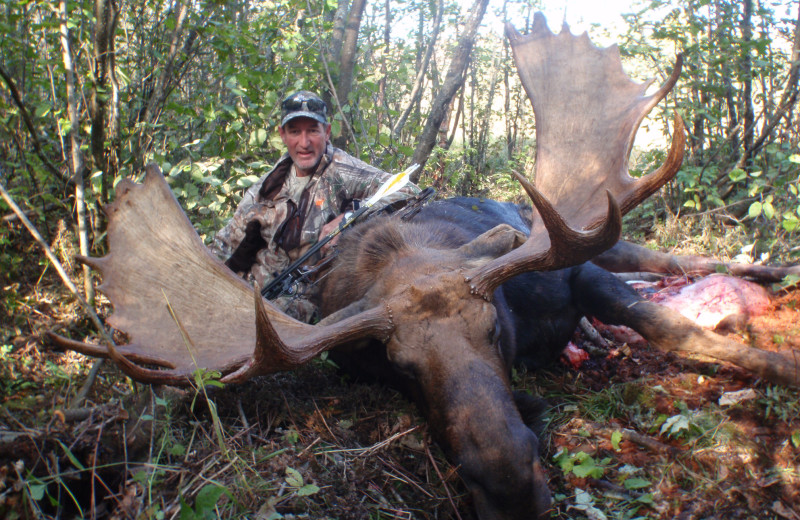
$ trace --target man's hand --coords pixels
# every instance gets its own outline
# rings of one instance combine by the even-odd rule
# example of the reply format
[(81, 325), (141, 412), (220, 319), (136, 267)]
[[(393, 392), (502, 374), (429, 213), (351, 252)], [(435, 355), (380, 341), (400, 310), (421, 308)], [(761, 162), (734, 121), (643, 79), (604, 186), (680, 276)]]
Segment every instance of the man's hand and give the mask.
[[(321, 228), (320, 237), (321, 238), (325, 237), (333, 231), (340, 225), (344, 218), (345, 214), (340, 214)], [(322, 247), (320, 251), (324, 257), (326, 255), (329, 253), (331, 247), (335, 245), (338, 241), (340, 235), (337, 235), (330, 241)]]

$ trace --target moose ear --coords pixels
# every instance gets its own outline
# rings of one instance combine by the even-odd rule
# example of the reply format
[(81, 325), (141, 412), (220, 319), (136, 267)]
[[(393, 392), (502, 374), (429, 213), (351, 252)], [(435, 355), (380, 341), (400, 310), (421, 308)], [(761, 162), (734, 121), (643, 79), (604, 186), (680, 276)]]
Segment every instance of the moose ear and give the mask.
[(465, 258), (470, 259), (477, 259), (481, 258), (492, 259), (503, 255), (523, 244), (527, 238), (526, 234), (506, 224), (501, 224), (485, 232), (466, 244), (458, 248), (457, 252)]

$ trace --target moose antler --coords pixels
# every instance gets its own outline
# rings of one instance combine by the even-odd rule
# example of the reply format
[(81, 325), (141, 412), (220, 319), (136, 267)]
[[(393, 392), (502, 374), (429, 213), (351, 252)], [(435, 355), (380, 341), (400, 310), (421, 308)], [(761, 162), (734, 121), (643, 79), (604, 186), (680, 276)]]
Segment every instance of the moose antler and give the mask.
[(537, 150), (535, 170), (535, 186), (518, 176), (542, 218), (534, 222), (529, 239), (519, 248), (477, 270), (469, 279), (475, 292), (488, 298), (499, 285), (513, 276), (532, 270), (552, 270), (582, 263), (613, 246), (619, 237), (621, 217), (669, 181), (677, 172), (682, 161), (685, 144), (685, 133), (681, 118), (675, 114), (673, 142), (667, 158), (661, 168), (639, 179), (632, 178), (628, 173), (628, 159), (636, 132), (643, 118), (672, 89), (680, 74), (683, 59), (679, 56), (672, 74), (660, 89), (650, 96), (644, 96), (653, 79), (641, 84), (631, 80), (623, 71), (617, 45), (602, 50), (593, 45), (586, 34), (573, 36), (566, 25), (558, 36), (549, 31), (543, 14), (537, 12), (530, 34), (522, 36), (508, 23), (506, 28), (522, 83), (534, 108), (537, 133)]
[[(131, 342), (113, 349), (82, 343), (51, 334), (51, 339), (61, 345), (90, 355), (112, 357), (128, 375), (139, 381), (177, 385), (189, 383), (196, 368), (220, 370), (226, 382), (240, 381), (255, 375), (295, 368), (325, 350), (360, 337), (384, 338), (391, 333), (391, 321), (383, 308), (372, 309), (330, 325), (317, 328), (294, 320), (261, 298), (257, 289), (254, 306), (254, 290), (211, 255), (181, 209), (157, 166), (150, 164), (147, 168), (144, 183), (139, 185), (124, 179), (117, 186), (117, 200), (106, 208), (109, 218), (108, 232), (110, 253), (102, 258), (78, 258), (83, 262), (102, 272), (104, 282), (99, 288), (110, 300), (115, 310), (108, 321), (113, 327), (128, 334)], [(168, 370), (147, 368), (143, 365), (157, 365)]]

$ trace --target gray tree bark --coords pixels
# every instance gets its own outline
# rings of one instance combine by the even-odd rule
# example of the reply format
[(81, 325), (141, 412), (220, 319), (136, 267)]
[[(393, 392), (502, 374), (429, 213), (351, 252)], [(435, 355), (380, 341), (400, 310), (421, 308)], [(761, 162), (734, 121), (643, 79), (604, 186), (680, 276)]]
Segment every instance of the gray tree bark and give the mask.
[(412, 182), (418, 182), (425, 165), (436, 142), (438, 132), (451, 101), (459, 89), (463, 86), (465, 78), (465, 72), (477, 34), (478, 29), (487, 8), (488, 0), (476, 0), (475, 4), (470, 8), (471, 16), (467, 21), (464, 32), (453, 52), (449, 68), (441, 89), (434, 99), (429, 115), (412, 158), (412, 162), (422, 166), (412, 177)]

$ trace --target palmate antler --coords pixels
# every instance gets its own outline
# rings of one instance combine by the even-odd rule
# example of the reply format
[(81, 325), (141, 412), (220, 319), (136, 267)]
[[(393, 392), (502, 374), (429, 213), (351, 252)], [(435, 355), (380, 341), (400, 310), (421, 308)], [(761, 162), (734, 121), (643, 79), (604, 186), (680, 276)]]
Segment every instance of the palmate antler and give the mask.
[[(475, 292), (487, 296), (505, 281), (520, 273), (535, 270), (553, 270), (583, 263), (611, 247), (619, 238), (620, 218), (670, 180), (679, 170), (685, 147), (685, 133), (681, 118), (676, 113), (672, 146), (663, 167), (639, 179), (634, 179), (628, 173), (628, 159), (637, 129), (646, 115), (672, 88), (679, 77), (682, 61), (680, 56), (670, 77), (655, 94), (644, 96), (653, 79), (641, 84), (632, 81), (623, 71), (617, 46), (600, 49), (593, 45), (586, 34), (573, 36), (566, 25), (557, 36), (550, 31), (542, 14), (537, 12), (530, 34), (522, 36), (509, 24), (506, 28), (522, 83), (532, 103), (536, 120), (537, 150), (535, 169), (535, 187), (519, 177), (542, 218), (534, 222), (529, 239), (523, 246), (485, 266), (470, 277)], [(567, 223), (573, 230), (565, 229)]]
[[(262, 298), (207, 250), (170, 190), (159, 168), (152, 164), (147, 166), (144, 183), (140, 185), (124, 180), (117, 185), (117, 200), (106, 208), (109, 218), (108, 232), (110, 253), (102, 258), (78, 258), (102, 273), (104, 282), (99, 288), (114, 304), (114, 312), (108, 320), (113, 327), (128, 334), (130, 342), (115, 349), (73, 341), (54, 334), (49, 335), (58, 344), (89, 355), (113, 358), (129, 376), (140, 381), (177, 385), (189, 383), (196, 368), (221, 370), (225, 382), (241, 381), (260, 374), (296, 368), (323, 351), (356, 338), (370, 336), (384, 338), (392, 332), (391, 321), (383, 308), (371, 309), (331, 325), (319, 327), (304, 324), (284, 314)], [(143, 365), (157, 365), (165, 369), (151, 369)]]

